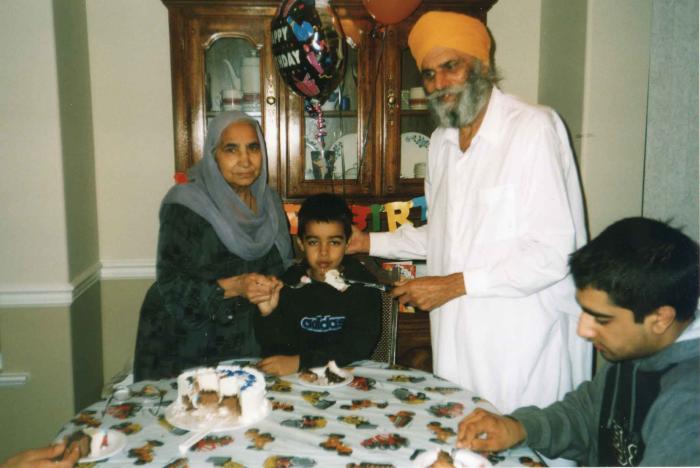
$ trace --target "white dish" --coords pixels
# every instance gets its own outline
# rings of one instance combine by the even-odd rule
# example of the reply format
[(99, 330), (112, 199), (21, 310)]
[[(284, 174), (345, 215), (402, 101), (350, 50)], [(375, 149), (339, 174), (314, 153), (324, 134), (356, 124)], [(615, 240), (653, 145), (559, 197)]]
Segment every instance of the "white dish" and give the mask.
[(415, 164), (420, 163), (426, 163), (428, 156), (428, 149), (430, 138), (423, 134), (416, 132), (406, 132), (401, 135), (401, 165), (400, 178), (415, 178), (414, 173)]
[[(340, 387), (347, 385), (353, 380), (353, 376), (351, 372), (343, 369), (339, 369), (338, 374), (345, 379), (341, 382), (333, 383), (323, 384), (311, 382), (305, 380), (300, 377), (300, 374), (297, 374), (297, 379), (299, 384), (303, 386), (315, 389), (326, 389)], [(311, 371), (315, 373), (320, 376), (324, 374), (326, 367), (317, 367), (309, 369)]]
[[(345, 163), (345, 177), (348, 179), (357, 179), (358, 160), (357, 153), (358, 138), (356, 133), (349, 133), (341, 137), (329, 146), (327, 144), (325, 149), (334, 151), (336, 155), (333, 171), (333, 179), (341, 179), (343, 166), (340, 157), (341, 153)], [(317, 145), (312, 146), (307, 143), (306, 148), (305, 175), (305, 180), (315, 180), (314, 176), (311, 153)]]
[(126, 436), (121, 432), (114, 430), (108, 430), (107, 433), (109, 443), (106, 447), (102, 447), (97, 453), (92, 453), (87, 457), (82, 458), (77, 461), (80, 463), (89, 463), (94, 462), (108, 458), (120, 452), (126, 445)]
[(236, 422), (232, 422), (229, 417), (207, 417), (209, 418), (198, 417), (191, 413), (186, 413), (180, 410), (178, 401), (174, 402), (166, 408), (165, 417), (168, 422), (177, 428), (192, 431), (199, 431), (206, 429), (215, 432), (230, 431), (246, 427), (256, 423), (264, 419), (270, 413), (271, 407), (269, 400), (265, 399), (265, 406), (258, 417), (254, 419)]

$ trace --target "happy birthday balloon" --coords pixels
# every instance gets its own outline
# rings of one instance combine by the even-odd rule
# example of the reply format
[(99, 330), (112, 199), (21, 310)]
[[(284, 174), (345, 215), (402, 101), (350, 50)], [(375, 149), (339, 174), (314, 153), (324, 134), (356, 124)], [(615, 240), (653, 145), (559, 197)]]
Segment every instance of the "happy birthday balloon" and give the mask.
[(345, 43), (339, 21), (326, 0), (284, 0), (272, 22), (272, 53), (279, 72), (289, 87), (297, 94), (322, 104), (337, 87), (344, 74), (344, 59), (346, 55)]

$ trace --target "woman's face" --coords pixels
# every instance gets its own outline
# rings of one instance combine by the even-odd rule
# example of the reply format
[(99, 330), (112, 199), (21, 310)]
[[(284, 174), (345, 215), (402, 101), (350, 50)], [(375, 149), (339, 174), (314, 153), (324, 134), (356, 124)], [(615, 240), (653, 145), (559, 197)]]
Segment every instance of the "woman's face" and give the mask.
[(248, 190), (260, 175), (262, 163), (262, 153), (256, 130), (251, 123), (243, 121), (231, 123), (221, 134), (220, 140), (215, 152), (215, 157), (219, 170), (228, 184), (237, 192)]

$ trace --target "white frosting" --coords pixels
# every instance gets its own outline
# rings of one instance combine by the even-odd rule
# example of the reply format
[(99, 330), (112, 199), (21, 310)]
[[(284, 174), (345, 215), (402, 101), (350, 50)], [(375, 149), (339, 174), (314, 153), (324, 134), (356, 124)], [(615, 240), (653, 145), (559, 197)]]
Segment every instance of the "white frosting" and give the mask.
[[(265, 397), (266, 393), (264, 376), (258, 371), (250, 367), (228, 366), (219, 366), (215, 368), (203, 368), (188, 370), (178, 376), (178, 405), (174, 410), (175, 414), (187, 414), (195, 419), (208, 420), (214, 419), (222, 423), (228, 422), (234, 424), (256, 421), (265, 415), (268, 409), (268, 404)], [(219, 406), (213, 408), (201, 407), (197, 405), (200, 390), (209, 391), (215, 390), (218, 396)], [(221, 402), (223, 398), (238, 396), (241, 412), (240, 416), (233, 416)], [(188, 401), (192, 402), (193, 409), (188, 406)]]
[(342, 292), (343, 291), (348, 288), (348, 286), (337, 269), (330, 269), (325, 274), (325, 282), (336, 289)]

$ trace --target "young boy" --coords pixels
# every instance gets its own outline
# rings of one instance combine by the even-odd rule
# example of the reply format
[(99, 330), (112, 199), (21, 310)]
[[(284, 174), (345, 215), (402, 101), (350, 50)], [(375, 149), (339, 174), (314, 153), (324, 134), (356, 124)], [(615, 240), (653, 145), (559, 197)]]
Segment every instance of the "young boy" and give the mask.
[(609, 363), (591, 382), (585, 382), (558, 402), (543, 409), (528, 407), (518, 409), (506, 417), (477, 409), (459, 424), (458, 446), (478, 451), (499, 451), (523, 441), (546, 456), (574, 459), (584, 466), (699, 466), (700, 460), (700, 325), (696, 319), (699, 289), (698, 245), (682, 233), (661, 222), (642, 218), (628, 218), (612, 224), (596, 238), (573, 254), (569, 262), (577, 290), (576, 297), (582, 309), (578, 327), (579, 335), (591, 341)]
[(341, 367), (353, 361), (369, 358), (380, 336), (381, 320), (381, 294), (377, 289), (352, 283), (343, 292), (326, 282), (326, 271), (339, 270), (345, 279), (376, 282), (375, 278), (356, 260), (345, 255), (352, 224), (352, 212), (340, 197), (330, 194), (319, 194), (308, 198), (303, 204), (298, 214), (298, 241), (304, 257), (301, 263), (290, 267), (281, 278), (284, 285), (293, 286), (309, 282), (300, 288), (284, 287), (277, 288), (272, 300), (258, 305), (261, 313), (255, 320), (255, 334), (265, 357), (259, 364), (260, 370), (273, 375), (286, 375), (304, 369), (326, 365), (332, 359)]

